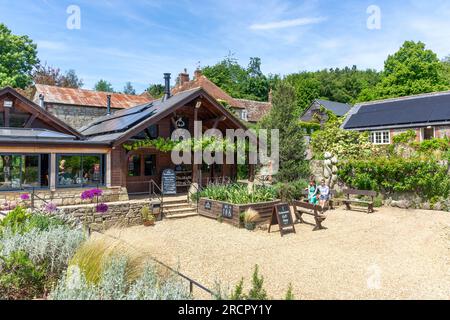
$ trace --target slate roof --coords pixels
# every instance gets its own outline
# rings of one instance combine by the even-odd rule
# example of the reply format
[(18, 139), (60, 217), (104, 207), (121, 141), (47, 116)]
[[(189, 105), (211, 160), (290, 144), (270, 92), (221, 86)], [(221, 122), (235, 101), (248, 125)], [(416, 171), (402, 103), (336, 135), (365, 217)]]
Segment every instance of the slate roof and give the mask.
[(352, 107), (352, 106), (348, 104), (331, 101), (319, 99), (315, 100), (321, 105), (328, 110), (333, 112), (336, 116), (342, 117), (348, 113)]
[(269, 102), (262, 102), (250, 100), (242, 99), (234, 99), (236, 100), (247, 110), (248, 114), (248, 121), (251, 122), (257, 122), (261, 121), (262, 118), (269, 113), (273, 105)]
[(344, 129), (358, 129), (382, 127), (405, 126), (417, 124), (429, 124), (446, 122), (450, 122), (450, 91), (442, 92), (405, 97), (371, 102), (357, 105), (348, 117), (343, 125)]
[(176, 94), (184, 91), (189, 90), (200, 87), (204, 89), (207, 93), (217, 100), (222, 100), (227, 102), (231, 107), (239, 109), (245, 109), (238, 100), (233, 98), (225, 92), (205, 76), (200, 74), (196, 78), (181, 85), (178, 85), (172, 89), (172, 94)]
[(118, 93), (112, 93), (100, 92), (83, 89), (64, 88), (60, 87), (37, 84), (35, 86), (36, 90), (33, 99), (35, 103), (39, 103), (39, 95), (44, 94), (46, 103), (53, 103), (71, 105), (93, 107), (102, 107), (106, 108), (107, 95), (111, 95), (111, 107), (117, 109), (124, 109), (147, 103), (153, 100), (155, 100), (147, 93), (140, 95), (130, 95)]

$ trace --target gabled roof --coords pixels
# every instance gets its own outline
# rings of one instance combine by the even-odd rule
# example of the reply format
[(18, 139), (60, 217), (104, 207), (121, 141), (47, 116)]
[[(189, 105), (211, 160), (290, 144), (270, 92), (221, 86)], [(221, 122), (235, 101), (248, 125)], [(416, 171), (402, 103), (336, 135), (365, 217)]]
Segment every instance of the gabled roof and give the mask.
[(450, 122), (450, 91), (441, 92), (404, 97), (400, 98), (377, 101), (359, 104), (355, 106), (355, 110), (349, 115), (343, 126), (346, 129), (358, 129), (382, 127), (407, 126), (416, 124), (425, 125), (436, 123)]
[(132, 107), (152, 101), (153, 99), (148, 93), (141, 95), (130, 95), (118, 93), (114, 93), (100, 92), (83, 89), (64, 88), (55, 86), (37, 84), (35, 85), (36, 91), (33, 99), (37, 104), (39, 101), (39, 95), (43, 94), (46, 103), (52, 103), (70, 105), (93, 107), (102, 107), (106, 108), (107, 95), (111, 95), (111, 107), (117, 109), (124, 109)]
[(169, 115), (179, 108), (198, 98), (205, 98), (233, 123), (238, 128), (246, 129), (244, 125), (212, 97), (202, 88), (196, 88), (191, 90), (185, 91), (174, 95), (168, 99), (159, 99), (149, 103), (124, 110), (118, 111), (112, 115), (101, 117), (80, 129), (80, 132), (87, 137), (88, 141), (97, 142), (109, 142), (118, 145), (128, 139), (133, 135)]
[(221, 100), (227, 102), (231, 107), (239, 109), (245, 109), (238, 100), (233, 98), (224, 91), (205, 76), (199, 73), (193, 80), (185, 82), (181, 85), (179, 85), (172, 89), (172, 93), (175, 94), (188, 90), (200, 87), (204, 89), (207, 93), (217, 100)]
[(326, 109), (332, 112), (337, 116), (341, 117), (348, 113), (352, 107), (348, 104), (337, 102), (326, 100), (320, 99), (316, 99), (315, 101)]
[(14, 89), (10, 87), (6, 87), (0, 90), (0, 97), (6, 94), (9, 94), (19, 100), (27, 106), (34, 113), (40, 118), (48, 121), (54, 126), (68, 134), (75, 136), (77, 138), (82, 138), (82, 135), (75, 129), (68, 125), (64, 122), (52, 114), (42, 108), (24, 96), (19, 93)]
[(261, 121), (262, 118), (269, 113), (273, 105), (269, 102), (262, 102), (250, 100), (242, 99), (234, 99), (237, 101), (247, 110), (248, 114), (248, 121), (251, 122), (257, 122)]

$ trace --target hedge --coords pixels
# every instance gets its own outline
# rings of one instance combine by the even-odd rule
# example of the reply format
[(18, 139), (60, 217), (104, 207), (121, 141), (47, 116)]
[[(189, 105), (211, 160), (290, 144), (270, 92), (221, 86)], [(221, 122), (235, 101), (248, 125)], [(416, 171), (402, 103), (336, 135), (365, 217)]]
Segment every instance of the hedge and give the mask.
[(338, 177), (349, 187), (365, 190), (373, 190), (387, 194), (399, 192), (411, 192), (415, 193), (423, 198), (430, 199), (441, 197), (446, 199), (450, 193), (450, 178), (446, 167), (435, 161), (426, 161), (419, 159), (389, 158), (375, 158), (368, 160), (353, 160), (341, 163), (339, 167)]

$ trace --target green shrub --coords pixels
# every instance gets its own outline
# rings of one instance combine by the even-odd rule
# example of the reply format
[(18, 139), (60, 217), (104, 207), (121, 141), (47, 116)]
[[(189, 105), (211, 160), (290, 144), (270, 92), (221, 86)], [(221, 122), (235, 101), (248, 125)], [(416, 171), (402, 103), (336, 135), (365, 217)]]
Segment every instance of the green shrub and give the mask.
[(41, 295), (44, 290), (45, 280), (45, 268), (42, 266), (36, 265), (31, 261), (26, 253), (22, 251), (15, 251), (6, 257), (0, 256), (0, 299), (19, 300), (32, 299)]
[(267, 300), (267, 295), (266, 291), (263, 286), (264, 282), (264, 278), (261, 276), (259, 276), (259, 266), (257, 265), (256, 264), (252, 278), (252, 287), (249, 292), (248, 297), (249, 300)]
[(293, 293), (293, 288), (292, 283), (290, 283), (287, 291), (285, 296), (285, 300), (295, 300), (295, 297)]
[(246, 204), (264, 202), (272, 201), (276, 199), (276, 192), (274, 188), (270, 186), (254, 186), (254, 191), (251, 193), (248, 192), (247, 185), (241, 184), (232, 184), (230, 185), (212, 185), (207, 187), (201, 191), (198, 195), (201, 198), (207, 198), (213, 200), (228, 202), (234, 204)]
[(402, 133), (394, 136), (393, 138), (393, 142), (396, 144), (400, 144), (401, 143), (406, 144), (412, 142), (416, 139), (416, 132), (413, 130), (409, 130), (407, 131)]
[(27, 213), (27, 210), (21, 206), (17, 206), (14, 210), (10, 211), (7, 215), (3, 220), (0, 220), (0, 225), (2, 230), (5, 228), (10, 228), (14, 233), (19, 232), (17, 233), (21, 233), (23, 232), (25, 228), (25, 224), (29, 218), (30, 218), (31, 214)]
[(243, 293), (244, 279), (243, 277), (236, 286), (234, 290), (230, 296), (230, 300), (245, 300), (245, 294)]
[(277, 197), (283, 201), (284, 202), (291, 202), (294, 200), (298, 200), (302, 199), (304, 190), (308, 187), (308, 182), (305, 180), (298, 180), (288, 183), (277, 183), (274, 187), (277, 194)]
[(435, 197), (440, 197), (447, 198), (450, 193), (450, 177), (447, 173), (447, 168), (435, 161), (429, 160), (397, 158), (373, 158), (375, 159), (360, 161), (355, 160), (339, 163), (339, 177), (349, 187), (366, 190), (373, 190), (387, 194), (406, 192), (413, 192), (427, 199)]

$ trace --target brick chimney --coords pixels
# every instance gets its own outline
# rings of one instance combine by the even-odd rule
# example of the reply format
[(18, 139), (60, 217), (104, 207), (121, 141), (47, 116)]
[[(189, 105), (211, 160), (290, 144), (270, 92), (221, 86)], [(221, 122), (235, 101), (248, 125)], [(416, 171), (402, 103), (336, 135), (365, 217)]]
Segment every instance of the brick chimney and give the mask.
[(190, 77), (188, 72), (187, 74), (187, 69), (184, 69), (184, 72), (180, 73), (179, 76), (179, 85), (182, 86), (186, 83), (188, 83), (190, 81)]
[(194, 77), (195, 80), (199, 79), (202, 75), (202, 73), (201, 68), (200, 70), (199, 68), (195, 70)]

